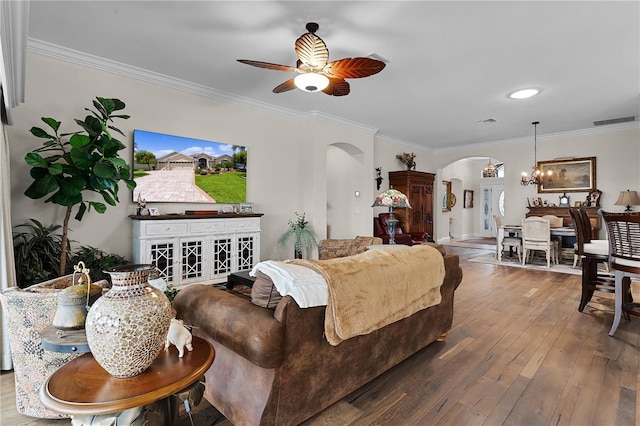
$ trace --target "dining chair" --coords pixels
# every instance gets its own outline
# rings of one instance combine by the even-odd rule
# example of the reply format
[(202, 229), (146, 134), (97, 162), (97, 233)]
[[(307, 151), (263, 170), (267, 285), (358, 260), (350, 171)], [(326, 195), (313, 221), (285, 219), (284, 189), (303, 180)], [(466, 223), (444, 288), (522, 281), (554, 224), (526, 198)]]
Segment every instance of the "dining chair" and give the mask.
[[(562, 228), (564, 225), (564, 218), (554, 215), (543, 215), (542, 218), (548, 220), (550, 224), (550, 228)], [(560, 248), (562, 245), (562, 236), (555, 236), (551, 236), (552, 241), (556, 241), (557, 245), (556, 250), (558, 254), (559, 259)]]
[[(502, 244), (503, 250), (506, 246), (510, 248), (510, 254), (514, 248), (518, 256), (518, 261), (521, 262), (522, 248), (522, 238), (514, 236), (504, 236), (502, 240)], [(502, 225), (502, 221), (500, 216), (494, 215), (494, 219), (496, 234)], [(500, 242), (497, 242), (496, 247), (496, 258), (499, 258), (498, 253), (499, 248), (500, 250)]]
[(590, 220), (586, 211), (578, 208), (570, 208), (569, 212), (574, 224), (576, 236), (576, 242), (574, 247), (575, 255), (579, 257), (582, 265), (582, 286), (581, 298), (578, 311), (582, 312), (587, 304), (591, 299), (595, 291), (613, 293), (615, 289), (615, 283), (613, 275), (606, 271), (598, 272), (598, 266), (604, 262), (608, 262), (609, 254), (609, 240), (591, 240), (592, 233)]
[(555, 215), (545, 215), (541, 218), (548, 220), (551, 228), (559, 228), (563, 227), (563, 218), (559, 217)]
[(609, 236), (609, 268), (615, 272), (615, 307), (613, 323), (608, 336), (613, 336), (618, 328), (622, 313), (640, 316), (640, 304), (634, 302), (624, 296), (630, 293), (631, 278), (640, 278), (640, 214), (636, 212), (626, 213), (615, 213), (599, 211), (606, 224)]
[[(609, 242), (608, 239), (600, 240), (602, 239), (593, 239), (594, 231), (594, 222), (589, 216), (587, 211), (582, 208), (573, 208), (580, 216), (583, 226), (585, 226), (584, 239), (584, 244), (601, 244), (605, 245), (608, 253), (608, 246)], [(573, 268), (575, 269), (577, 265), (582, 264), (581, 256), (578, 252), (578, 242), (576, 237), (576, 242), (574, 245), (574, 253)], [(603, 266), (608, 273), (608, 258), (598, 266)], [(575, 228), (575, 219), (574, 221), (574, 230)], [(570, 216), (571, 214), (571, 208), (570, 210)]]
[(551, 239), (550, 224), (548, 220), (541, 217), (533, 216), (525, 218), (522, 222), (522, 247), (523, 249), (522, 264), (525, 265), (529, 254), (536, 250), (545, 251), (547, 264), (547, 268), (550, 268), (552, 259), (557, 266), (558, 262), (558, 242)]

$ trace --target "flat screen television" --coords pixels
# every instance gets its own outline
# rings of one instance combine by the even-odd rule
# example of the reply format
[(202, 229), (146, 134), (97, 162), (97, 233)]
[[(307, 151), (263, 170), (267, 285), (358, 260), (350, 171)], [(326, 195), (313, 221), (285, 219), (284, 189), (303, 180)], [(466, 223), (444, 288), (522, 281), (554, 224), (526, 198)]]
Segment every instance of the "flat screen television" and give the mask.
[(184, 203), (206, 203), (233, 204), (246, 202), (247, 147), (139, 130), (134, 130), (133, 174), (137, 185), (133, 192), (133, 201), (144, 200), (151, 202)]

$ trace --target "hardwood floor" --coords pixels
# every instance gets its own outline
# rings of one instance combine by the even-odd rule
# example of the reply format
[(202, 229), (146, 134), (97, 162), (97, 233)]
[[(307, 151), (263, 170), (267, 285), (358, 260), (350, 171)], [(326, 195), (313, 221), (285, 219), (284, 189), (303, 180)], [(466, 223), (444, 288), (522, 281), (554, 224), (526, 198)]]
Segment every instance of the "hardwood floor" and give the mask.
[[(306, 422), (305, 426), (328, 425), (624, 425), (640, 424), (638, 406), (640, 318), (634, 317), (629, 321), (623, 320), (614, 338), (607, 335), (613, 316), (613, 296), (597, 293), (581, 314), (577, 311), (580, 295), (580, 276), (468, 262), (463, 260), (488, 251), (448, 246), (446, 251), (459, 253), (465, 277), (456, 293), (454, 323), (445, 343), (433, 344)], [(13, 398), (12, 374), (2, 374), (1, 423), (9, 425), (62, 425), (70, 422), (29, 419), (16, 413)], [(204, 403), (195, 408), (194, 425), (229, 425), (228, 420), (218, 418), (216, 410)], [(640, 301), (640, 290), (634, 282), (634, 295)], [(181, 424), (190, 424), (183, 416)]]

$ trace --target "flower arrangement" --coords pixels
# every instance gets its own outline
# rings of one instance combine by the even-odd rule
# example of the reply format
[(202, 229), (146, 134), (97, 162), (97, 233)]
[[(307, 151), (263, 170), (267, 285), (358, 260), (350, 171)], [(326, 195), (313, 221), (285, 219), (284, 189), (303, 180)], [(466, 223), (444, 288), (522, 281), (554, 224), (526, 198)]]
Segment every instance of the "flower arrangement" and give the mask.
[(413, 153), (402, 153), (400, 156), (400, 154), (395, 157), (400, 160), (402, 163), (406, 165), (408, 171), (409, 170), (415, 170), (416, 165), (415, 161), (416, 155)]
[(301, 216), (295, 211), (296, 221), (288, 221), (289, 229), (280, 237), (279, 242), (281, 245), (285, 245), (293, 235), (294, 238), (294, 250), (295, 258), (302, 258), (303, 247), (308, 250), (317, 245), (317, 237), (305, 217), (305, 212)]

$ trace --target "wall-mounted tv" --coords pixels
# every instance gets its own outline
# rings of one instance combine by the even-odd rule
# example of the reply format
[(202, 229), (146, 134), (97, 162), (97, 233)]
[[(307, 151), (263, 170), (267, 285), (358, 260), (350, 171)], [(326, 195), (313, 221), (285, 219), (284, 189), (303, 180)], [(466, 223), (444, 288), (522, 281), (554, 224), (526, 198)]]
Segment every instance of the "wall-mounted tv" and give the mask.
[(133, 192), (133, 201), (144, 200), (148, 202), (193, 203), (208, 203), (231, 204), (246, 202), (247, 147), (138, 130), (134, 130), (134, 149), (133, 160), (134, 178), (137, 185)]

